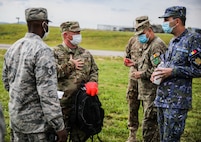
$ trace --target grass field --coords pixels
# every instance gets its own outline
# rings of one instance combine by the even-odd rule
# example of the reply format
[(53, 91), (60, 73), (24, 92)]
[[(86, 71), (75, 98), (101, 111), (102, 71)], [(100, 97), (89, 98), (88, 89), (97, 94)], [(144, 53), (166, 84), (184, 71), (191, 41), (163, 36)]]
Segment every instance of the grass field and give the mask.
[[(83, 31), (81, 31), (82, 37), (83, 39), (80, 45), (85, 48), (87, 49), (102, 50), (124, 51), (124, 48), (128, 41), (130, 37), (134, 35), (134, 33), (132, 32), (109, 31), (93, 30), (83, 29)], [(27, 30), (27, 29), (26, 25), (10, 24), (0, 24), (0, 43), (4, 43), (11, 44), (17, 40), (18, 39), (24, 36)], [(44, 41), (50, 46), (55, 46), (61, 43), (62, 42), (61, 35), (59, 27), (50, 27), (50, 32), (46, 40)], [(156, 34), (168, 44), (170, 39), (173, 35), (161, 34)]]
[[(105, 110), (105, 114), (104, 125), (103, 129), (99, 135), (103, 142), (125, 142), (128, 136), (127, 122), (128, 108), (126, 100), (126, 91), (128, 79), (128, 71), (129, 69), (124, 66), (122, 57), (103, 57), (95, 56), (95, 60), (99, 68), (99, 96), (103, 106)], [(125, 45), (130, 37), (134, 34), (130, 32), (111, 32), (107, 31), (85, 30), (83, 33), (83, 41), (82, 46), (90, 47), (88, 49), (103, 49), (123, 51)], [(201, 97), (200, 99), (201, 94), (200, 89), (201, 83), (201, 79), (198, 78), (193, 80), (193, 109), (189, 112), (188, 117), (186, 122), (186, 126), (181, 142), (201, 142)], [(26, 32), (26, 27), (19, 26), (18, 28), (15, 27), (19, 25), (16, 25), (9, 29), (6, 24), (3, 28), (0, 24), (0, 43), (7, 43), (11, 44), (21, 36), (24, 36), (24, 32)], [(0, 101), (3, 105), (4, 113), (6, 119), (7, 129), (6, 142), (9, 142), (9, 125), (8, 102), (9, 97), (8, 94), (3, 87), (2, 81), (0, 81)], [(55, 32), (60, 29), (52, 26), (49, 38), (45, 41), (48, 45), (53, 46), (57, 45), (61, 40), (60, 33)], [(3, 56), (6, 50), (0, 50), (0, 72), (2, 72)], [(168, 43), (171, 36), (163, 34), (158, 35)], [(140, 142), (142, 141), (141, 128), (141, 122), (140, 124), (140, 128), (137, 134), (137, 136)], [(140, 122), (142, 119), (142, 110), (140, 107)], [(95, 136), (95, 142), (99, 142), (98, 141)], [(13, 35), (13, 28), (16, 30)], [(60, 36), (56, 40), (56, 35)], [(91, 38), (95, 38), (92, 40)]]

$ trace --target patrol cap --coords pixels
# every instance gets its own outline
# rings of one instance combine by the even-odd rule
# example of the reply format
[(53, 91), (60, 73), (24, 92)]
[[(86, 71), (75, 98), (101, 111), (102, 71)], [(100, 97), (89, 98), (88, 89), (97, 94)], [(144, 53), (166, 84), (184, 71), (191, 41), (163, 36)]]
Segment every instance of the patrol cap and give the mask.
[(136, 20), (135, 31), (135, 35), (139, 35), (139, 34), (143, 33), (144, 29), (151, 27), (151, 25), (148, 19), (148, 16), (139, 16), (141, 17), (137, 17)]
[(140, 23), (144, 21), (148, 20), (148, 16), (139, 16), (141, 17), (137, 17), (135, 20), (136, 22), (136, 26)]
[(62, 23), (60, 26), (61, 32), (69, 31), (73, 32), (77, 32), (81, 31), (79, 24), (77, 21), (69, 21)]
[(159, 17), (160, 18), (164, 18), (173, 17), (177, 18), (186, 17), (186, 8), (182, 6), (174, 6), (167, 8), (165, 11), (164, 15)]
[(39, 7), (40, 8), (29, 8), (25, 10), (25, 13), (26, 21), (41, 20), (46, 20), (50, 22), (50, 20), (48, 18), (47, 9)]

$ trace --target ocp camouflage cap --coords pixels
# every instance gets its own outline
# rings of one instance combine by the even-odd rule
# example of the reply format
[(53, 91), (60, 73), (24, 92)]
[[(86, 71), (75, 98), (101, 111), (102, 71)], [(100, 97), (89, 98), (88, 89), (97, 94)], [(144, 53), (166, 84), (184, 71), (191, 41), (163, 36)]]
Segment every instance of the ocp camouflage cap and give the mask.
[(159, 17), (160, 18), (177, 17), (176, 18), (186, 17), (186, 8), (182, 6), (173, 6), (168, 8), (165, 10), (165, 11), (164, 15)]
[(139, 16), (141, 17), (137, 17), (135, 20), (136, 22), (136, 26), (140, 23), (144, 21), (148, 20), (148, 16)]
[(40, 8), (29, 8), (25, 10), (25, 13), (26, 21), (40, 20), (44, 20), (51, 21), (49, 20), (48, 19), (47, 9), (39, 7)]
[(81, 31), (79, 24), (77, 21), (69, 21), (62, 23), (60, 26), (61, 32), (69, 31), (73, 32), (77, 32)]
[(139, 34), (143, 33), (144, 29), (151, 27), (151, 25), (149, 21), (148, 16), (139, 16), (141, 17), (137, 17), (136, 20), (135, 31), (135, 35), (141, 35)]

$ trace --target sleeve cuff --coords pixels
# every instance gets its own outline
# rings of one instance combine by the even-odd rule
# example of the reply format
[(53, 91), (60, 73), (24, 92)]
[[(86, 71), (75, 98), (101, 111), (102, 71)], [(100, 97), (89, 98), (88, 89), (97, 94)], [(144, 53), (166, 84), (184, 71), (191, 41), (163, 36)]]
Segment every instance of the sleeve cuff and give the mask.
[(56, 132), (59, 131), (63, 130), (65, 127), (64, 122), (62, 117), (52, 120), (53, 125), (53, 129), (54, 128)]
[(178, 69), (177, 68), (173, 68), (171, 75), (172, 77), (176, 77), (177, 75)]

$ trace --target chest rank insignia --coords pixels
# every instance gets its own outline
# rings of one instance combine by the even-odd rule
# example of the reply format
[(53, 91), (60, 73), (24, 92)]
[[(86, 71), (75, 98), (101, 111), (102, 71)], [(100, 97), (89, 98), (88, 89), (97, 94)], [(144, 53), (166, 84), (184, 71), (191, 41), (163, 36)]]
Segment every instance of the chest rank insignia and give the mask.
[(160, 54), (156, 53), (153, 55), (153, 59), (152, 60), (155, 65), (158, 65), (160, 62), (159, 55)]
[(201, 64), (201, 58), (199, 57), (195, 58), (195, 59), (194, 63), (198, 65), (199, 67)]

